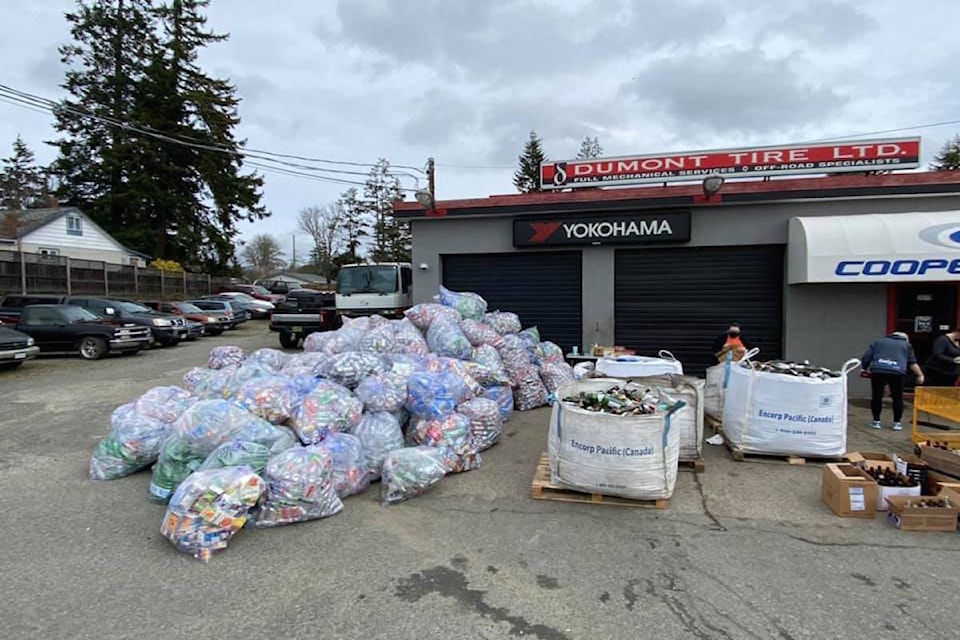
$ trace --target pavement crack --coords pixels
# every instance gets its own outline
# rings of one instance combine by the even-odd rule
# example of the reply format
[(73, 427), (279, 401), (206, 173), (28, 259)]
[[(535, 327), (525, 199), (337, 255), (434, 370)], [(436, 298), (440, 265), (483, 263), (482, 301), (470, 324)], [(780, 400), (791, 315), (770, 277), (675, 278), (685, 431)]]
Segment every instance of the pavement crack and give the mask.
[(710, 511), (699, 472), (695, 471), (694, 474), (694, 479), (700, 498), (702, 510), (704, 514), (713, 524), (713, 530), (725, 532), (727, 528), (723, 526), (717, 517)]

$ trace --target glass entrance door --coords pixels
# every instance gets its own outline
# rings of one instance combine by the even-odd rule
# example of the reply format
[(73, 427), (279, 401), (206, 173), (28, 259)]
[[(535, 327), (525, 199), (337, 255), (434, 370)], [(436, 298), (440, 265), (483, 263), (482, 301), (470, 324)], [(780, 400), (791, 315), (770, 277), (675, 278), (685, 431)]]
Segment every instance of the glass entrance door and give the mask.
[(893, 330), (907, 333), (914, 348), (919, 363), (923, 366), (930, 356), (932, 344), (935, 338), (953, 328), (958, 323), (958, 285), (942, 283), (913, 283), (895, 285), (895, 322)]

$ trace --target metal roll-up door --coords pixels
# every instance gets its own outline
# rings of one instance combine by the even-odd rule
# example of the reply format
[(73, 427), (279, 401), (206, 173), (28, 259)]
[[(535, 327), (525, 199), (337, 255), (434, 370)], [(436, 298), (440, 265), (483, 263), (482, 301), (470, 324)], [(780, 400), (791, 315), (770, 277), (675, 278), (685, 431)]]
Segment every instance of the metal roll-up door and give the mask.
[(761, 359), (782, 358), (782, 309), (784, 246), (777, 246), (715, 247), (669, 249), (617, 250), (615, 260), (615, 335), (617, 344), (636, 349), (641, 355), (654, 355), (661, 349), (668, 349), (683, 363), (686, 373), (701, 374), (716, 361), (712, 356), (712, 343), (733, 321), (742, 325), (744, 341), (751, 347), (759, 347)]
[(442, 282), (446, 288), (456, 291), (474, 291), (486, 299), (490, 310), (510, 311), (519, 315), (524, 327), (537, 326), (543, 339), (555, 342), (568, 352), (575, 345), (581, 345), (581, 252), (560, 252), (451, 255), (442, 256)]

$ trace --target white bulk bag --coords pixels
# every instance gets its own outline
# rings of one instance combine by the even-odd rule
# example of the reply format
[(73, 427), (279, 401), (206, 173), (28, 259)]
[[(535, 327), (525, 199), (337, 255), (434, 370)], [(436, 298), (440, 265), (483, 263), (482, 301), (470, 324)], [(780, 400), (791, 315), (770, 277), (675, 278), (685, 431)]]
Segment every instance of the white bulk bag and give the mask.
[(672, 412), (683, 406), (681, 401), (668, 412), (639, 416), (622, 416), (588, 411), (562, 403), (561, 398), (584, 391), (601, 391), (623, 383), (622, 381), (597, 379), (572, 383), (559, 391), (553, 409), (548, 437), (548, 444), (552, 483), (579, 491), (644, 500), (667, 499), (672, 495), (676, 481), (679, 449), (679, 430), (671, 427)]
[(658, 353), (659, 357), (637, 356), (620, 356), (599, 358), (596, 364), (596, 370), (598, 374), (613, 378), (637, 378), (658, 376), (672, 374), (679, 375), (683, 374), (682, 364), (668, 351), (662, 350)]
[(632, 383), (661, 390), (672, 399), (684, 401), (685, 405), (676, 411), (671, 418), (671, 426), (679, 431), (679, 460), (688, 461), (700, 459), (702, 453), (704, 424), (704, 402), (705, 380), (690, 376), (669, 375), (649, 378), (632, 379)]
[(723, 416), (723, 431), (731, 443), (746, 452), (834, 457), (846, 454), (847, 416), (847, 375), (859, 365), (859, 360), (851, 359), (844, 364), (841, 377), (822, 380), (758, 371), (750, 368), (747, 360), (731, 367), (726, 392)]
[[(723, 416), (725, 391), (728, 383), (731, 369), (735, 365), (733, 351), (728, 351), (724, 362), (708, 368), (706, 372), (706, 382), (704, 390), (704, 414), (721, 421)], [(748, 360), (759, 353), (759, 349), (753, 349), (746, 353), (744, 359)]]

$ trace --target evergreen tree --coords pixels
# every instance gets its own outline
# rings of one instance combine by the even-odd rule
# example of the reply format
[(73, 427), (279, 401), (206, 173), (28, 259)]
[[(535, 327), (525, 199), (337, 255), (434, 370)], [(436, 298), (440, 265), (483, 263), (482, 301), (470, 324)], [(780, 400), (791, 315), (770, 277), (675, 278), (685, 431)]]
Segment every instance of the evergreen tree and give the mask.
[(540, 164), (546, 160), (542, 147), (542, 142), (535, 131), (531, 131), (522, 153), (519, 157), (519, 166), (514, 176), (513, 183), (519, 192), (526, 193), (541, 191), (540, 174)]
[(590, 138), (588, 135), (583, 141), (579, 150), (576, 156), (576, 159), (587, 159), (601, 157), (603, 153), (603, 150), (599, 142), (598, 137)]
[(960, 136), (955, 136), (944, 144), (939, 154), (935, 156), (934, 161), (930, 168), (935, 171), (956, 170), (960, 170)]
[(410, 251), (405, 249), (409, 244), (406, 238), (409, 234), (403, 225), (393, 217), (393, 204), (403, 199), (399, 178), (390, 174), (390, 163), (385, 159), (381, 158), (370, 172), (364, 188), (364, 201), (372, 221), (373, 240), (372, 259), (377, 262), (403, 261)]
[(33, 153), (18, 134), (13, 146), (13, 155), (2, 160), (2, 172), (0, 172), (0, 209), (22, 209), (45, 206), (45, 182), (40, 170), (35, 166), (35, 157)]
[(339, 264), (347, 264), (354, 263), (360, 260), (363, 254), (362, 250), (365, 239), (370, 237), (370, 224), (368, 207), (365, 202), (361, 199), (357, 188), (351, 187), (342, 193), (337, 203), (341, 207), (343, 214), (341, 226), (344, 240), (345, 250), (339, 259)]

